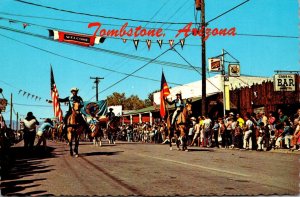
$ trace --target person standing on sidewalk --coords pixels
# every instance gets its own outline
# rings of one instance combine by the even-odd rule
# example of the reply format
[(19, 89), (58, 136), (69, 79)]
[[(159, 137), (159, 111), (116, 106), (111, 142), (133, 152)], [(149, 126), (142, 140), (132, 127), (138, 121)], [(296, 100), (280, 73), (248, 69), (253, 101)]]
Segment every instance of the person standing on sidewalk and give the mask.
[(246, 114), (245, 116), (246, 124), (245, 122), (244, 132), (245, 130), (244, 134), (243, 149), (248, 150), (246, 149), (252, 150), (252, 140), (251, 136), (254, 128), (254, 124), (251, 120), (250, 118), (251, 118), (250, 114)]
[(27, 115), (27, 117), (23, 120), (25, 128), (24, 129), (24, 147), (27, 148), (33, 148), (34, 144), (34, 142), (36, 135), (36, 126), (40, 124), (39, 123), (36, 118), (33, 114), (32, 112), (28, 112)]
[(38, 142), (36, 146), (40, 146), (43, 141), (43, 147), (46, 148), (46, 133), (49, 129), (50, 128), (54, 128), (53, 124), (52, 126), (52, 121), (48, 118), (46, 119), (45, 119), (44, 123), (39, 127), (37, 132), (36, 134), (38, 137)]

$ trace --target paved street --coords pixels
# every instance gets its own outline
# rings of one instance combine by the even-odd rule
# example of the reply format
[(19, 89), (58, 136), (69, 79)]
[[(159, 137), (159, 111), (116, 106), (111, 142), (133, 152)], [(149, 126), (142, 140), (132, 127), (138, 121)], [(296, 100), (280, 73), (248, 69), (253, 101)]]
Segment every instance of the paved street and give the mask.
[(14, 147), (10, 153), (15, 156), (14, 166), (7, 177), (1, 183), (1, 190), (4, 195), (123, 195), (159, 196), (166, 195), (274, 195), (299, 195), (299, 152), (278, 151), (266, 152), (212, 149), (194, 147), (188, 152), (174, 150), (170, 151), (168, 145), (132, 143), (120, 143), (116, 145), (105, 144), (101, 147), (96, 147), (87, 142), (81, 143), (79, 150), (80, 154), (78, 158), (69, 156), (68, 146), (63, 143), (48, 142), (48, 149), (45, 153), (42, 149), (37, 149), (30, 153), (26, 153), (21, 147)]

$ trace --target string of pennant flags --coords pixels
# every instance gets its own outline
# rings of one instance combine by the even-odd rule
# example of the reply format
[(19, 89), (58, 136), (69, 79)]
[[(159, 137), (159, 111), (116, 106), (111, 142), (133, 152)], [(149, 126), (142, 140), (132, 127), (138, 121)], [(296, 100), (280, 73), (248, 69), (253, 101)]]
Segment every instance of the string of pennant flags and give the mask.
[(30, 93), (26, 91), (20, 89), (18, 93), (20, 95), (22, 92), (22, 96), (25, 96), (23, 97), (27, 96), (27, 98), (35, 99), (35, 101), (38, 100), (40, 101), (42, 98), (33, 94)]
[[(48, 29), (49, 32), (54, 32), (53, 34), (49, 33), (49, 37), (53, 37), (54, 39), (54, 40), (58, 40), (64, 42), (70, 42), (70, 40), (66, 40), (58, 37), (59, 34), (63, 33), (75, 39), (74, 36), (80, 36), (82, 39), (82, 35), (83, 36), (87, 37), (89, 41), (93, 39), (91, 37), (90, 35), (74, 33), (72, 32), (65, 32), (54, 30), (52, 30)], [(127, 43), (128, 40), (132, 40), (134, 44), (135, 49), (137, 50), (140, 42), (145, 42), (148, 48), (148, 50), (150, 50), (153, 42), (156, 42), (154, 41), (149, 39), (143, 40), (137, 39), (119, 38), (124, 42), (122, 43)], [(99, 37), (99, 41), (97, 41), (97, 37), (98, 38), (97, 36), (93, 43), (81, 43), (77, 38), (76, 43), (73, 39), (71, 43), (74, 44), (86, 46), (92, 46), (95, 44), (99, 44), (104, 42), (105, 38), (106, 37)], [(9, 23), (21, 23), (24, 29), (25, 29), (30, 26), (34, 25), (35, 24), (25, 23), (20, 21), (9, 19)], [(168, 44), (161, 39), (156, 40), (156, 41), (159, 47), (162, 48), (162, 44)], [(172, 49), (174, 46), (174, 41), (173, 39), (171, 39), (167, 41), (169, 45)], [(179, 40), (181, 42), (180, 43), (182, 50), (185, 44), (185, 40), (184, 38)], [(57, 38), (55, 39), (55, 32), (57, 32)], [(1, 17), (0, 19), (6, 19)], [(116, 39), (113, 37), (112, 37), (112, 38)]]
[[(138, 39), (133, 39), (133, 42), (136, 50), (137, 50), (140, 40)], [(147, 42), (146, 43), (149, 51), (151, 48), (152, 40), (147, 39), (147, 40), (143, 42)], [(180, 43), (182, 50), (183, 48), (185, 43), (185, 39), (180, 39)], [(160, 40), (156, 40), (160, 48), (161, 48), (163, 44), (163, 40), (158, 39)], [(174, 40), (168, 40), (168, 42), (171, 48), (173, 48), (174, 44)], [(124, 44), (125, 43), (126, 43), (128, 39), (122, 39)]]

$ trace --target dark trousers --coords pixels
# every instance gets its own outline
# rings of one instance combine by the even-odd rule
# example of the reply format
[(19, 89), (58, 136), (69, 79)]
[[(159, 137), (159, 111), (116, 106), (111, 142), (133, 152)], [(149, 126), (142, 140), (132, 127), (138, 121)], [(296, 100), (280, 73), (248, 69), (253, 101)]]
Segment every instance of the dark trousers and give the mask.
[(231, 133), (227, 130), (226, 129), (222, 135), (221, 133), (222, 139), (222, 147), (229, 147), (227, 146), (232, 145), (230, 144), (231, 138)]
[(26, 131), (24, 134), (24, 147), (27, 148), (33, 148), (36, 135), (36, 132), (34, 131)]
[(218, 130), (213, 130), (213, 133), (215, 142), (215, 146), (218, 147), (219, 147), (218, 136)]

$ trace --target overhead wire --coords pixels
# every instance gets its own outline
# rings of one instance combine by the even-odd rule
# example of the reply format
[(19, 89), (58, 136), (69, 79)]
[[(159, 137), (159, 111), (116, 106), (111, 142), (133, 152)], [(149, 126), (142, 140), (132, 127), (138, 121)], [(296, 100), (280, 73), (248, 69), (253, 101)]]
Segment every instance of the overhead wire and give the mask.
[[(166, 2), (161, 6), (160, 7), (152, 16), (150, 19), (151, 20), (158, 14), (167, 3), (169, 0), (166, 0), (168, 1), (164, 1)], [(126, 63), (130, 60), (128, 59), (124, 59), (121, 61), (119, 61), (120, 66), (117, 68), (119, 69), (125, 65), (125, 63)], [(106, 77), (114, 73), (112, 72), (108, 74), (107, 75)], [(145, 27), (150, 23), (146, 23), (144, 27)], [(133, 50), (134, 49), (131, 49), (131, 53)], [(142, 50), (143, 50), (146, 48), (144, 47)], [(129, 45), (125, 46), (128, 47), (128, 46)]]
[[(101, 48), (91, 47), (86, 47), (78, 45), (74, 45), (64, 42), (59, 42), (62, 44), (70, 45), (75, 47), (84, 48), (84, 49), (97, 51), (114, 55), (127, 58), (141, 61), (149, 61), (153, 58), (148, 58), (146, 57), (129, 54), (119, 52)], [(10, 31), (24, 34), (36, 37), (53, 42), (58, 42), (48, 37), (41, 35), (28, 32), (15, 29), (7, 27), (1, 26), (0, 25), (0, 29), (2, 29)], [(157, 60), (153, 63), (173, 67), (190, 70), (192, 69), (187, 65), (171, 62), (159, 60)]]
[[(55, 18), (43, 17), (27, 15), (15, 14), (8, 13), (4, 12), (0, 12), (0, 14), (12, 16), (26, 17), (31, 18), (38, 18), (43, 19), (61, 21), (72, 22), (88, 24), (91, 22), (80, 21), (76, 20), (72, 20), (60, 18)], [(236, 33), (236, 36), (256, 37), (278, 38), (297, 39), (299, 38), (299, 36), (283, 35), (260, 34), (240, 33)], [(0, 17), (0, 19), (12, 20), (11, 21), (11, 22), (15, 22), (13, 21), (29, 24), (35, 26), (46, 27), (48, 26), (45, 26), (29, 22), (18, 20), (10, 18)], [(195, 12), (195, 22), (193, 23), (195, 26), (195, 27), (200, 25), (197, 21), (197, 13), (199, 12)], [(103, 25), (116, 26), (120, 27), (124, 25), (113, 24), (107, 23), (100, 23)], [(185, 46), (202, 46), (199, 44), (193, 44), (185, 43)], [(163, 28), (166, 30), (178, 32), (178, 29)], [(129, 25), (127, 27), (135, 28), (138, 26), (133, 26)], [(111, 39), (120, 39), (122, 38), (108, 37)], [(153, 29), (158, 29), (160, 28), (150, 27), (148, 28)], [(144, 40), (140, 40), (140, 42), (147, 42)], [(128, 40), (132, 40), (134, 39), (125, 38)], [(169, 44), (167, 43), (162, 43), (165, 44)], [(146, 26), (147, 25), (143, 26), (146, 27)]]
[[(128, 75), (125, 77), (114, 83), (103, 90), (101, 92), (105, 91), (116, 85), (126, 79), (130, 76), (137, 72), (154, 61), (170, 50), (171, 49), (168, 49), (162, 53), (151, 60), (134, 71), (129, 75)], [(245, 2), (238, 5), (231, 9), (229, 10), (231, 11), (239, 7), (245, 3), (249, 1), (250, 0), (246, 0)], [(216, 18), (220, 18), (218, 16), (213, 19), (209, 20), (206, 24), (207, 24), (212, 21), (218, 19)], [(228, 11), (225, 12), (221, 14), (222, 16), (230, 12)], [(180, 43), (181, 42), (178, 42), (174, 44), (174, 47)], [(192, 34), (187, 35), (189, 36)], [(16, 0), (19, 1), (21, 0)]]
[(160, 24), (187, 24), (190, 22), (175, 22), (159, 21), (141, 20), (127, 18), (115, 17), (101, 15), (93, 14), (86, 13), (73, 11), (69, 10), (61, 9), (49, 6), (47, 6), (35, 3), (25, 1), (21, 0), (14, 0), (17, 2), (34, 6), (39, 7), (50, 9), (62, 12), (70, 13), (74, 14), (81, 15), (89, 16), (102, 18), (111, 19), (125, 21), (139, 22), (143, 23)]
[[(97, 68), (124, 75), (131, 76), (137, 78), (153, 81), (158, 82), (160, 82), (160, 80), (154, 79), (151, 78), (134, 75), (122, 72), (116, 70), (103, 67), (92, 64), (79, 60), (62, 55), (45, 49), (43, 49), (39, 47), (23, 42), (5, 35), (1, 34), (0, 35), (1, 36), (19, 43), (36, 49), (53, 55), (58, 56), (62, 58), (70, 60), (81, 64), (88, 65), (88, 66)], [(172, 84), (177, 85), (181, 85), (183, 84), (173, 83), (175, 82), (169, 82)], [(1, 79), (0, 81), (2, 81)]]
[[(124, 80), (128, 78), (130, 76), (127, 76), (122, 79), (114, 83), (106, 88), (99, 93), (101, 93), (113, 87)], [(232, 11), (243, 5), (247, 2), (249, 2), (249, 0), (246, 0), (245, 3), (241, 3), (233, 8), (234, 9), (230, 9), (230, 11)], [(132, 73), (133, 74), (140, 70), (149, 64), (150, 63), (147, 63), (143, 65)], [(164, 54), (168, 51), (172, 49), (171, 48), (169, 49), (168, 49), (159, 55), (155, 58), (153, 59), (156, 59)], [(208, 22), (212, 22), (212, 21), (217, 19), (218, 18), (220, 17), (215, 17), (215, 18), (208, 21)], [(221, 14), (222, 16), (230, 12), (227, 11)], [(178, 43), (175, 43), (173, 47), (174, 47), (180, 43), (181, 42), (176, 42)], [(187, 37), (191, 35), (191, 34), (190, 32), (187, 36)], [(207, 22), (206, 24), (208, 24)]]
[[(195, 71), (199, 73), (200, 74), (202, 73), (198, 70), (185, 58), (174, 48), (173, 47), (173, 51), (174, 51), (187, 63), (192, 67), (196, 70)], [(221, 90), (207, 78), (206, 77), (206, 81), (207, 81), (217, 89), (221, 92)]]

